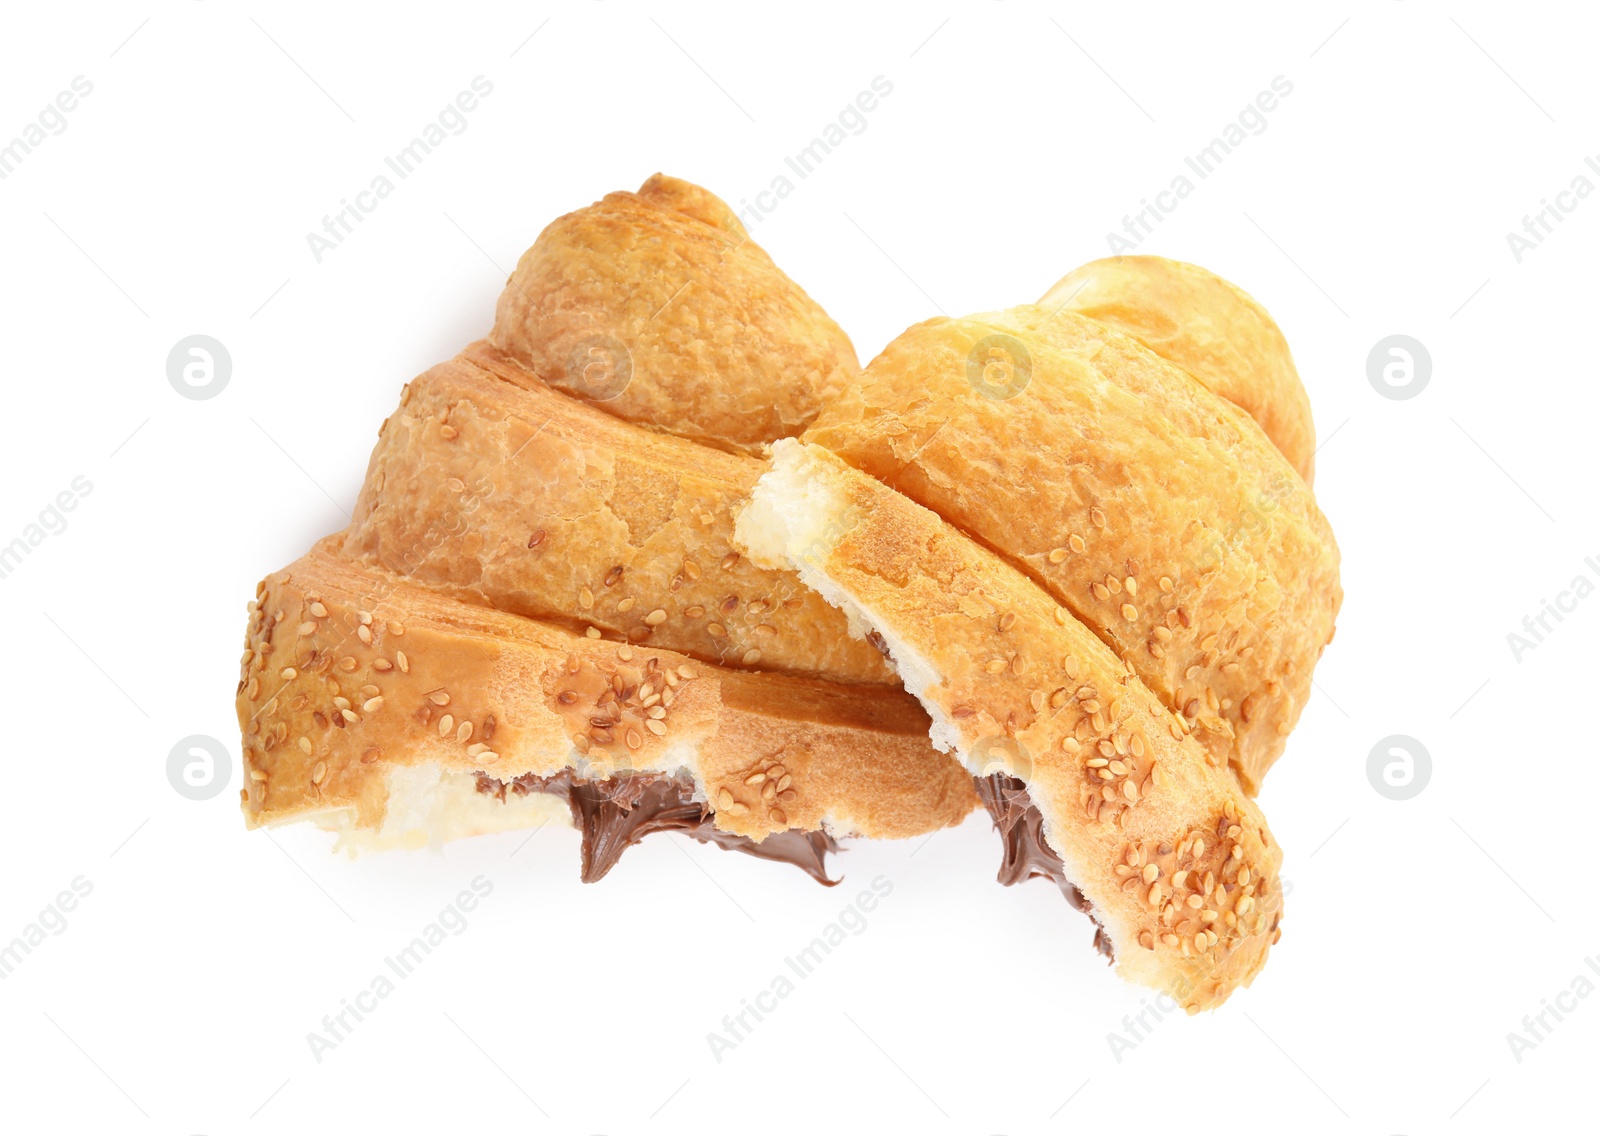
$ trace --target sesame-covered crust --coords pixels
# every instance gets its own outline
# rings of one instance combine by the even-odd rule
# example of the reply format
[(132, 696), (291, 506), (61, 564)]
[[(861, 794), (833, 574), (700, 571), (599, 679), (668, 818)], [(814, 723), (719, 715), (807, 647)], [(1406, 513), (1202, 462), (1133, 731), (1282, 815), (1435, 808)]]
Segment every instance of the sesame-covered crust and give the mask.
[(1337, 546), (1310, 490), (1249, 416), (1128, 336), (1070, 311), (1026, 306), (970, 318), (929, 320), (902, 333), (822, 415), (804, 437), (929, 508), (1010, 560), (1095, 632), (1217, 757), (1230, 761), (1252, 794), (1283, 747), (1311, 692), (1311, 669), (1332, 636), (1341, 594)]
[(1045, 836), (1103, 927), (1124, 976), (1165, 990), (1191, 1011), (1215, 1006), (1257, 973), (1279, 931), (1281, 854), (1261, 813), (1229, 769), (1194, 740), (1190, 721), (1172, 712), (1077, 619), (1025, 576), (921, 506), (817, 447), (788, 440), (775, 446), (773, 470), (760, 482), (737, 535), (757, 560), (787, 559), (809, 583), (870, 627), (889, 649), (907, 685), (933, 713), (936, 738), (951, 744), (973, 774), (1003, 773), (1021, 780), (1042, 816)]
[(733, 516), (766, 464), (640, 428), (550, 389), (524, 368), (488, 344), (480, 343), (407, 384), (397, 411), (384, 422), (342, 551), (459, 598), (640, 644), (674, 650), (714, 663), (898, 686), (892, 671), (873, 647), (847, 634), (844, 617), (787, 571), (758, 569), (731, 548)]
[(723, 449), (755, 454), (764, 442), (802, 432), (824, 402), (860, 370), (848, 337), (804, 291), (777, 268), (724, 203), (699, 186), (657, 174), (634, 193), (618, 193), (552, 222), (520, 260), (499, 301), (491, 340), (552, 386), (575, 397), (595, 400), (618, 417)]
[(1103, 322), (1137, 339), (1156, 354), (1183, 368), (1213, 392), (1250, 414), (1307, 484), (1312, 484), (1316, 443), (1310, 402), (1296, 370), (1286, 338), (1266, 310), (1243, 290), (1202, 267), (1155, 256), (1120, 256), (1086, 263), (1058, 281), (1037, 303), (1050, 311), (1064, 309)]
[(593, 781), (636, 772), (689, 773), (712, 808), (716, 827), (758, 840), (788, 828), (897, 838), (961, 822), (977, 803), (968, 775), (927, 741), (927, 717), (912, 698), (896, 688), (836, 685), (814, 680), (730, 671), (645, 645), (607, 640), (451, 598), (341, 557), (332, 538), (286, 569), (264, 579), (252, 603), (237, 699), (247, 777), (241, 803), (252, 827), (343, 808), (365, 829), (383, 824), (391, 767), (425, 764), (460, 773), (483, 772), (501, 780), (574, 768)]

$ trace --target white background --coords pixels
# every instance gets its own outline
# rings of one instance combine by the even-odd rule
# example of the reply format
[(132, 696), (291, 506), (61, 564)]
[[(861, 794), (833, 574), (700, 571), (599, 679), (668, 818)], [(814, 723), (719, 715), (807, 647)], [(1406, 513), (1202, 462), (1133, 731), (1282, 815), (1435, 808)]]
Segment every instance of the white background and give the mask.
[[(1592, 905), (1596, 597), (1518, 661), (1506, 636), (1600, 557), (1595, 486), (1597, 196), (1517, 264), (1505, 237), (1600, 154), (1594, 23), (1577, 7), (1389, 4), (1124, 11), (1108, 5), (656, 7), (598, 3), (419, 8), (215, 4), (11, 6), (1, 32), (0, 140), (11, 138), (80, 73), (94, 91), (0, 186), (6, 411), (0, 543), (8, 542), (80, 474), (94, 489), (0, 587), (8, 694), (0, 942), (20, 933), (78, 875), (91, 896), (0, 985), (0, 1124), (13, 1131), (219, 1133), (369, 1130), (596, 1133), (845, 1130), (938, 1132), (1237, 1131), (1263, 1122), (1309, 1132), (1434, 1133), (1552, 1126), (1588, 1093), (1600, 1023), (1600, 996), (1587, 999), (1519, 1062), (1506, 1039), (1600, 955), (1600, 921)], [(506, 273), (545, 222), (661, 170), (701, 182), (740, 208), (879, 74), (894, 92), (753, 234), (852, 335), (864, 362), (912, 321), (1030, 302), (1077, 263), (1108, 254), (1106, 237), (1280, 74), (1294, 91), (1139, 249), (1204, 264), (1253, 292), (1285, 328), (1317, 414), (1319, 497), (1342, 547), (1345, 606), (1308, 710), (1262, 795), (1292, 885), (1283, 940), (1257, 983), (1213, 1015), (1173, 1016), (1120, 1056), (1107, 1039), (1149, 996), (1116, 980), (1089, 948), (1090, 928), (1046, 883), (996, 887), (997, 841), (983, 817), (930, 840), (851, 847), (840, 888), (674, 837), (649, 840), (597, 887), (577, 883), (577, 836), (562, 829), (349, 863), (314, 829), (247, 834), (239, 816), (233, 692), (247, 600), (257, 580), (345, 523), (376, 432), (406, 380), (486, 331)], [(447, 944), (319, 1065), (305, 1039), (477, 875), (494, 890)], [(304, 239), (480, 73), (495, 90), (441, 148), (320, 265)], [(879, 874), (894, 890), (853, 937), (720, 1064), (705, 1038)], [(179, 398), (164, 373), (168, 349), (193, 332), (218, 337), (234, 360), (230, 385), (208, 402)], [(233, 755), (228, 791), (197, 804), (168, 786), (167, 751), (190, 733), (222, 738)], [(1432, 753), (1432, 781), (1411, 801), (1385, 800), (1367, 781), (1368, 750), (1389, 734), (1412, 735)], [(1367, 382), (1368, 350), (1394, 332), (1426, 344), (1434, 373), (1420, 396), (1395, 402)]]

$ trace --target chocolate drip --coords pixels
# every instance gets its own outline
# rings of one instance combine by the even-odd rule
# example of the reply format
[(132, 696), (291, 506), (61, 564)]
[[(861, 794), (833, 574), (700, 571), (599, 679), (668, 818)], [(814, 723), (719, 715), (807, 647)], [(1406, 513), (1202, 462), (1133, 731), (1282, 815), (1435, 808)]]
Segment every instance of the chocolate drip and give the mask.
[(792, 864), (828, 887), (839, 881), (828, 879), (824, 856), (839, 851), (838, 843), (826, 832), (785, 831), (771, 834), (760, 842), (715, 828), (709, 805), (692, 800), (693, 784), (688, 779), (657, 774), (631, 774), (599, 781), (576, 780), (568, 769), (547, 778), (527, 773), (508, 782), (477, 772), (477, 790), (505, 800), (507, 790), (518, 796), (537, 791), (565, 798), (582, 837), (581, 879), (588, 884), (598, 881), (610, 871), (625, 850), (653, 832), (681, 832), (701, 842), (764, 859)]
[(1032, 803), (1024, 783), (1003, 773), (974, 778), (975, 787), (1003, 840), (1003, 860), (997, 879), (1007, 887), (1038, 876), (1054, 881), (1070, 904), (1096, 923), (1093, 946), (1110, 961), (1114, 961), (1111, 942), (1095, 916), (1092, 905), (1077, 887), (1067, 879), (1061, 858), (1047, 845), (1042, 832), (1042, 815)]

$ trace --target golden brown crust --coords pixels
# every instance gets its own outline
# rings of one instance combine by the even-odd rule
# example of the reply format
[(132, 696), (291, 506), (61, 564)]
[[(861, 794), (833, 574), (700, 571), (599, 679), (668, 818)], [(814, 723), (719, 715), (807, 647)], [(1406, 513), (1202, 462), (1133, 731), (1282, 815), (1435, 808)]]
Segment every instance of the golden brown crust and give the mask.
[(1266, 310), (1242, 289), (1199, 266), (1155, 256), (1129, 256), (1102, 259), (1085, 264), (1061, 279), (1040, 300), (1038, 305), (1052, 311), (1063, 309), (1106, 323), (1140, 341), (1158, 355), (1183, 368), (1214, 393), (1238, 406), (1254, 419), (1308, 485), (1312, 484), (1316, 443), (1310, 401), (1299, 378), (1286, 338)]
[[(927, 743), (927, 717), (905, 692), (888, 687), (847, 687), (805, 679), (725, 671), (675, 653), (575, 634), (555, 626), (455, 600), (337, 556), (332, 537), (296, 563), (264, 580), (253, 603), (237, 701), (247, 775), (242, 805), (252, 826), (338, 809), (352, 809), (359, 827), (376, 828), (384, 821), (389, 768), (429, 763), (455, 772), (485, 771), (501, 780), (577, 767), (585, 777), (604, 778), (630, 771), (690, 771), (712, 806), (717, 827), (758, 840), (788, 828), (902, 838), (958, 823), (977, 805), (968, 775)], [(779, 766), (767, 798), (753, 773)]]
[(873, 647), (847, 636), (844, 618), (787, 571), (762, 571), (731, 551), (732, 517), (765, 463), (641, 429), (547, 388), (503, 353), (481, 342), (412, 381), (382, 428), (342, 551), (469, 601), (679, 652), (713, 663), (816, 675), (842, 681), (896, 684), (893, 674)]
[(549, 225), (521, 259), (499, 301), (492, 341), (559, 391), (590, 400), (626, 420), (735, 452), (756, 453), (763, 442), (800, 433), (811, 421), (822, 403), (860, 370), (844, 331), (755, 244), (725, 204), (701, 187), (657, 174), (636, 193), (614, 193)]
[[(1310, 491), (1249, 417), (1134, 340), (1073, 312), (1022, 307), (964, 319), (935, 319), (907, 330), (871, 363), (857, 384), (828, 407), (805, 437), (931, 509), (1008, 558), (1094, 630), (1165, 702), (1186, 716), (1212, 752), (1229, 759), (1252, 794), (1277, 756), (1311, 692), (1311, 670), (1331, 636), (1341, 597), (1337, 546)], [(1027, 368), (1005, 371), (1007, 353), (1026, 355)]]
[(1108, 932), (1123, 975), (1164, 989), (1192, 1011), (1215, 1006), (1257, 973), (1279, 931), (1281, 854), (1258, 808), (1227, 769), (1192, 739), (1186, 721), (1172, 714), (1095, 636), (1028, 579), (927, 510), (814, 446), (783, 442), (738, 531), (754, 556), (789, 558), (813, 586), (848, 606), (886, 640), (908, 685), (934, 713), (936, 736), (951, 740), (974, 774), (1002, 771), (1022, 779), (1044, 819), (1044, 835)]

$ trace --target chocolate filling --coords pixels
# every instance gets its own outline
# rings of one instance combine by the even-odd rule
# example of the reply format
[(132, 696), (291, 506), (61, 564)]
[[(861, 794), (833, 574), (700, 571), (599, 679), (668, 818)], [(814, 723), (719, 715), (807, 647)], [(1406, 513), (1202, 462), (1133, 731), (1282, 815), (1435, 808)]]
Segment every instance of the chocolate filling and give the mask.
[(1055, 882), (1069, 903), (1096, 923), (1093, 946), (1110, 961), (1114, 961), (1112, 945), (1086, 897), (1066, 877), (1062, 860), (1046, 843), (1042, 831), (1042, 814), (1032, 804), (1024, 782), (1002, 773), (974, 778), (975, 788), (1002, 836), (1004, 853), (997, 879), (1004, 885), (1010, 886), (1035, 877), (1047, 878)]
[(715, 828), (709, 804), (692, 800), (694, 788), (690, 779), (659, 774), (631, 774), (599, 781), (576, 780), (569, 769), (548, 777), (526, 774), (507, 782), (477, 771), (477, 791), (505, 800), (507, 791), (522, 797), (535, 791), (565, 798), (582, 837), (581, 880), (590, 884), (606, 876), (625, 850), (653, 832), (680, 832), (696, 840), (764, 859), (792, 864), (828, 887), (840, 881), (828, 879), (824, 855), (840, 851), (837, 842), (828, 833), (791, 830), (770, 834), (760, 842)]

